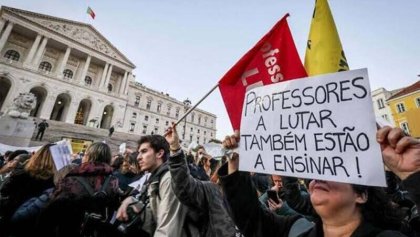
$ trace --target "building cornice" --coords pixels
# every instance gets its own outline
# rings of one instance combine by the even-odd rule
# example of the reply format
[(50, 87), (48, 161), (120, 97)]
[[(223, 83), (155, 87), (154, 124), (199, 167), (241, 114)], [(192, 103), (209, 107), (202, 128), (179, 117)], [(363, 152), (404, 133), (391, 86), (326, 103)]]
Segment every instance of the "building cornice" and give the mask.
[[(159, 92), (151, 88), (145, 86), (138, 82), (134, 82), (130, 81), (130, 87), (132, 87), (138, 90), (147, 92), (153, 95), (162, 98), (160, 99), (168, 100), (172, 102), (178, 106), (182, 108), (184, 107), (183, 102), (180, 101), (164, 93)], [(198, 108), (195, 108), (194, 111), (196, 111), (206, 115), (213, 118), (217, 119), (217, 117), (216, 115), (206, 111), (202, 110)]]
[[(2, 6), (1, 16), (6, 19), (30, 29), (37, 27), (38, 29), (34, 31), (44, 35), (51, 34), (61, 38), (56, 40), (68, 45), (72, 48), (83, 48), (82, 52), (90, 52), (88, 53), (93, 56), (96, 54), (101, 56), (94, 56), (96, 57), (106, 62), (112, 62), (116, 65), (124, 69), (122, 65), (123, 65), (131, 70), (125, 69), (128, 71), (133, 70), (136, 66), (101, 34), (92, 26), (88, 24), (78, 22), (69, 20), (46, 15), (22, 10), (8, 7)], [(127, 62), (122, 61), (96, 49), (80, 42), (66, 35), (59, 32), (53, 30), (43, 25), (28, 18), (18, 14), (19, 13), (30, 14), (35, 17), (39, 17), (48, 20), (48, 19), (64, 23), (72, 24), (83, 27), (87, 28), (96, 34), (102, 40), (107, 44), (122, 58)], [(67, 41), (72, 43), (65, 43), (62, 41)]]
[(420, 90), (418, 90), (407, 94), (402, 95), (398, 97), (395, 97), (391, 99), (387, 100), (387, 102), (392, 102), (403, 99), (406, 97), (407, 97), (411, 96), (415, 94), (419, 94), (420, 97)]

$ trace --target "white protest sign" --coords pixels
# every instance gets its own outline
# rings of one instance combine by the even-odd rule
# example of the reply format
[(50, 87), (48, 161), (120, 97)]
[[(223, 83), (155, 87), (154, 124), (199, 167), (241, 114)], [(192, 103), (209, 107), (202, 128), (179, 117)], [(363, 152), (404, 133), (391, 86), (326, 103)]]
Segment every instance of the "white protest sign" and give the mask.
[(122, 143), (119, 147), (119, 152), (120, 154), (124, 154), (126, 151), (126, 143)]
[(65, 166), (70, 164), (71, 163), (71, 159), (72, 149), (70, 142), (66, 141), (63, 140), (58, 142), (54, 145), (49, 148), (55, 165), (57, 170), (59, 170)]
[(385, 176), (380, 147), (376, 140), (376, 127), (371, 98), (368, 77), (366, 69), (355, 70), (278, 83), (257, 88), (247, 91), (244, 102), (241, 126), (241, 138), (239, 152), (241, 158), (239, 170), (306, 178), (375, 186), (386, 186)]

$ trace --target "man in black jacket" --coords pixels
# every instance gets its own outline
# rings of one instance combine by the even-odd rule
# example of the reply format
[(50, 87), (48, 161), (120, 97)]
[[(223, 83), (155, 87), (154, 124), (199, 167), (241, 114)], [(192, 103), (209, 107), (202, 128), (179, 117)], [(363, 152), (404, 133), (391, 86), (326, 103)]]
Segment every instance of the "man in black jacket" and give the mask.
[[(172, 177), (171, 184), (175, 194), (181, 203), (189, 207), (191, 211), (195, 212), (199, 217), (196, 222), (200, 232), (200, 236), (211, 237), (215, 236), (220, 237), (234, 237), (237, 233), (235, 226), (224, 205), (224, 199), (221, 188), (220, 186), (209, 181), (204, 181), (193, 178), (190, 174), (186, 160), (183, 152), (181, 151), (169, 158), (168, 163), (170, 172)], [(171, 146), (180, 147), (179, 139), (174, 125), (167, 132), (166, 137)]]
[(38, 125), (38, 130), (35, 140), (37, 140), (39, 136), (39, 138), (40, 141), (42, 141), (43, 136), (45, 131), (49, 126), (45, 119), (40, 123)]

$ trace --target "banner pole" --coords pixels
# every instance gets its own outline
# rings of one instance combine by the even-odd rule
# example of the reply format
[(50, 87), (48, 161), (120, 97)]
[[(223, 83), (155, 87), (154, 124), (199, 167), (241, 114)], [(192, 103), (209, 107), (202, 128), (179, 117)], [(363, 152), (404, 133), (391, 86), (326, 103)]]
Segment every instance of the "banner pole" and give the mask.
[(217, 84), (208, 92), (193, 106), (186, 112), (185, 113), (180, 119), (179, 118), (175, 124), (176, 125), (177, 125), (190, 113), (206, 98), (220, 85)]

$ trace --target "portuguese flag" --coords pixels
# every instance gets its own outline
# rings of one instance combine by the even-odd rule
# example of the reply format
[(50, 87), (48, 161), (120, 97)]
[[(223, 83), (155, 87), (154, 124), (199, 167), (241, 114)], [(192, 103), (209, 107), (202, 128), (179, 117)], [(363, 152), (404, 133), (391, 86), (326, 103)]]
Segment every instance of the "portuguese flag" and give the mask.
[(88, 14), (93, 18), (91, 19), (95, 19), (95, 15), (96, 16), (93, 10), (89, 7), (87, 9), (87, 14)]

